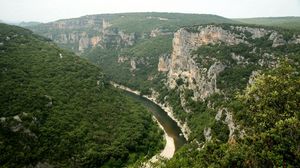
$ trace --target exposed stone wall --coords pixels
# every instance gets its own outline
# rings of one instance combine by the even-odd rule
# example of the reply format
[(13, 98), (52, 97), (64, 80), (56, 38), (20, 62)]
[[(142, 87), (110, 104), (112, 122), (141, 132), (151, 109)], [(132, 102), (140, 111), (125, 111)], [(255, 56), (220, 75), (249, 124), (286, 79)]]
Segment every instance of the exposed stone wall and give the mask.
[(98, 46), (105, 48), (111, 48), (109, 47), (117, 48), (134, 45), (135, 41), (136, 41), (136, 37), (135, 33), (128, 34), (122, 31), (112, 27), (113, 25), (108, 21), (104, 19), (99, 20), (99, 18), (87, 17), (88, 18), (77, 19), (63, 20), (50, 23), (43, 25), (43, 31), (37, 30), (32, 30), (40, 34), (49, 38), (55, 42), (64, 45), (71, 46), (70, 50), (71, 49), (79, 54), (83, 52), (87, 49), (92, 48)]

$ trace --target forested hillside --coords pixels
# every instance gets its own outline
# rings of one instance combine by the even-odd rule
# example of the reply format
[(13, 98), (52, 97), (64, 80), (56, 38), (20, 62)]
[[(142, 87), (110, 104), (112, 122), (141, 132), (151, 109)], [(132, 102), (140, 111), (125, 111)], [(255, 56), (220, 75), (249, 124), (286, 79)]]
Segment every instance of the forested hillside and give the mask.
[(296, 30), (300, 31), (300, 17), (266, 17), (264, 18), (253, 18), (237, 19), (233, 19), (235, 20), (243, 23), (252, 24), (269, 26), (285, 28), (286, 29)]
[(187, 123), (191, 131), (189, 138), (190, 143), (182, 149), (169, 161), (163, 164), (168, 167), (259, 167), (263, 164), (267, 167), (294, 166), (299, 165), (299, 109), (299, 89), (298, 84), (300, 79), (298, 66), (300, 57), (299, 36), (296, 31), (289, 31), (258, 26), (234, 25), (222, 24), (220, 25), (203, 25), (183, 28), (175, 33), (173, 41), (173, 51), (170, 57), (163, 58), (159, 65), (159, 70), (166, 75), (165, 88), (157, 90), (160, 94), (159, 100), (169, 103), (178, 118)]
[[(171, 53), (173, 33), (181, 27), (198, 24), (217, 23), (237, 23), (237, 22), (217, 15), (199, 14), (162, 13), (161, 13), (128, 13), (112, 14), (90, 15), (77, 18), (63, 20), (27, 27), (36, 33), (51, 39), (62, 47), (73, 51), (85, 58), (100, 66), (107, 75), (117, 82), (139, 90), (143, 89), (145, 85), (150, 86), (152, 82), (152, 79), (156, 79), (156, 72), (158, 61), (160, 56)], [(147, 88), (144, 92), (149, 92)]]
[(300, 134), (299, 130), (300, 126), (300, 114), (299, 110), (300, 102), (300, 78), (298, 64), (293, 63), (293, 61), (282, 61), (278, 67), (265, 72), (255, 78), (252, 84), (248, 85), (242, 92), (236, 94), (236, 96), (228, 101), (223, 102), (222, 106), (228, 108), (234, 116), (236, 124), (239, 124), (239, 129), (243, 130), (243, 134), (235, 133), (234, 138), (229, 138), (226, 134), (230, 133), (224, 125), (227, 121), (222, 121), (223, 114), (217, 118), (211, 128), (212, 132), (212, 138), (206, 141), (206, 143), (200, 145), (194, 141), (181, 150), (169, 161), (162, 164), (162, 167), (168, 167), (172, 168), (181, 167), (297, 167), (300, 163)]
[(179, 125), (184, 135), (188, 140), (188, 144), (179, 150), (171, 160), (162, 162), (159, 166), (165, 167), (259, 167), (263, 164), (267, 167), (296, 167), (299, 163), (299, 106), (299, 86), (300, 38), (299, 31), (294, 27), (287, 27), (283, 29), (278, 25), (265, 26), (261, 25), (248, 25), (217, 16), (207, 15), (174, 15), (162, 13), (95, 15), (78, 18), (58, 21), (30, 28), (35, 32), (52, 39), (61, 46), (71, 49), (84, 58), (102, 68), (110, 80), (139, 91), (169, 110), (171, 115), (178, 120)]
[(0, 134), (0, 167), (110, 167), (122, 167), (150, 157), (163, 147), (162, 140), (162, 133), (158, 127), (153, 121), (150, 113), (140, 105), (110, 86), (107, 79), (100, 69), (70, 52), (61, 49), (48, 39), (35, 35), (30, 31), (19, 27), (0, 24)]

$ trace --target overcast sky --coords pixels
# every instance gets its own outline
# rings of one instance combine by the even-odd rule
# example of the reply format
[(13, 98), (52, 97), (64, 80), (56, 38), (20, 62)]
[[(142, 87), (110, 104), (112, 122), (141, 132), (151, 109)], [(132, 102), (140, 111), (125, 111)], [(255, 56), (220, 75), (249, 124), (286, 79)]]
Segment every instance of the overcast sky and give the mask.
[(34, 21), (47, 22), (65, 18), (71, 18), (91, 14), (111, 13), (130, 12), (171, 12), (190, 13), (211, 14), (215, 14), (230, 18), (262, 17), (277, 16), (300, 16), (300, 0), (0, 0), (0, 20), (9, 21)]

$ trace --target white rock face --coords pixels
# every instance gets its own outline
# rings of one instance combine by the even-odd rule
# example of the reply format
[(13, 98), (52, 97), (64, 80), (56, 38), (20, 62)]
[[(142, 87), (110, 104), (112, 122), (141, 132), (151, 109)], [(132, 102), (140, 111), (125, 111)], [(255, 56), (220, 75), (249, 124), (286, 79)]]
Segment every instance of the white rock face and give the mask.
[(6, 120), (6, 118), (5, 117), (1, 117), (0, 120), (1, 122), (5, 122)]
[(161, 32), (160, 29), (156, 28), (157, 29), (153, 29), (150, 34), (150, 37), (158, 37), (156, 36), (160, 35)]
[(248, 83), (249, 85), (253, 84), (253, 83), (255, 79), (261, 72), (262, 71), (257, 70), (259, 71), (253, 71), (250, 76), (249, 79)]
[[(245, 131), (240, 128), (240, 126), (235, 124), (234, 121), (232, 112), (228, 111), (228, 109), (226, 108), (220, 108), (217, 113), (215, 117), (216, 122), (217, 121), (220, 121), (228, 126), (229, 132), (229, 141), (235, 138), (235, 135), (239, 135), (237, 136), (242, 137), (245, 135)], [(225, 120), (222, 116), (226, 115)]]
[(65, 34), (60, 34), (59, 37), (59, 41), (64, 44), (66, 44), (68, 42), (67, 35)]
[(164, 56), (160, 56), (159, 58), (158, 69), (159, 72), (167, 72), (169, 69), (169, 62), (170, 62), (168, 57)]
[(231, 26), (231, 28), (241, 31), (245, 33), (246, 32), (248, 32), (252, 34), (251, 38), (254, 39), (263, 37), (269, 33), (270, 31), (271, 30), (266, 30), (262, 28), (255, 28), (240, 26)]
[(87, 37), (83, 37), (81, 38), (80, 38), (79, 42), (79, 46), (78, 50), (81, 52), (82, 52), (87, 48), (89, 47), (89, 38)]
[[(216, 85), (216, 79), (219, 73), (223, 71), (226, 66), (219, 61), (214, 62), (208, 69), (204, 68), (200, 68), (196, 63), (192, 57), (191, 52), (192, 51), (203, 45), (212, 44), (222, 41), (229, 45), (232, 45), (246, 42), (238, 38), (233, 34), (219, 27), (209, 26), (205, 27), (199, 27), (199, 32), (197, 33), (189, 32), (185, 29), (181, 29), (175, 33), (173, 41), (173, 50), (168, 67), (168, 78), (167, 83), (170, 88), (175, 88), (177, 85), (176, 81), (179, 79), (182, 79), (186, 85), (187, 88), (194, 91), (194, 97), (197, 99), (204, 99), (214, 93), (219, 91)], [(164, 72), (167, 71), (166, 66), (166, 61), (160, 58), (158, 71), (159, 70)]]
[[(212, 56), (208, 56), (202, 59), (212, 62), (210, 65), (199, 65), (195, 59), (198, 56), (193, 56), (191, 52), (205, 45), (211, 44), (213, 45), (223, 43), (228, 46), (242, 43), (251, 46), (247, 40), (246, 36), (253, 39), (267, 37), (273, 42), (273, 47), (277, 47), (288, 43), (282, 38), (284, 36), (273, 30), (268, 30), (261, 28), (255, 28), (239, 26), (232, 26), (228, 29), (225, 29), (219, 26), (211, 25), (206, 26), (200, 26), (193, 29), (183, 28), (179, 29), (174, 35), (173, 42), (173, 50), (169, 59), (162, 56), (159, 58), (158, 71), (163, 72), (167, 72), (167, 81), (166, 83), (168, 87), (173, 89), (177, 87), (186, 89), (193, 90), (194, 94), (193, 100), (203, 100), (214, 93), (220, 92), (216, 84), (218, 75), (226, 68), (226, 64), (217, 59)], [(276, 65), (277, 61), (274, 56), (266, 53), (262, 55), (262, 57), (259, 61), (259, 65), (264, 66), (271, 66)], [(242, 56), (231, 52), (231, 58), (236, 61), (237, 64), (244, 65), (249, 64), (249, 61)], [(300, 37), (295, 35), (290, 43), (300, 43)], [(183, 86), (178, 86), (178, 81), (180, 80), (179, 85), (183, 82)], [(256, 48), (254, 48), (252, 52), (256, 52)]]
[(102, 21), (102, 29), (104, 30), (112, 26), (112, 24), (111, 24), (107, 21), (104, 19)]
[(210, 141), (212, 137), (211, 132), (211, 128), (205, 128), (203, 134), (204, 132), (205, 139), (206, 141)]
[(270, 35), (269, 40), (272, 40), (273, 42), (273, 43), (272, 47), (276, 47), (281, 46), (286, 44), (286, 41), (284, 40), (282, 35), (275, 31)]
[(247, 65), (248, 63), (248, 62), (244, 57), (240, 55), (236, 55), (235, 53), (231, 53), (231, 58), (236, 61), (237, 64), (242, 65)]
[(215, 117), (215, 120), (218, 121), (221, 119), (223, 113), (223, 109), (219, 109)]
[(300, 35), (294, 35), (293, 38), (288, 42), (291, 44), (300, 44)]
[(135, 33), (127, 34), (122, 31), (119, 31), (118, 35), (120, 36), (121, 42), (122, 42), (127, 46), (132, 46), (134, 44), (135, 40)]
[(226, 114), (225, 122), (227, 123), (230, 133), (229, 134), (230, 139), (232, 137), (234, 132), (236, 129), (235, 125), (233, 121), (233, 117), (231, 112), (230, 112), (226, 109), (225, 108)]
[[(47, 37), (51, 39), (55, 42), (59, 44), (68, 45), (73, 46), (69, 48), (73, 50), (79, 54), (83, 53), (87, 49), (99, 46), (103, 48), (109, 47), (113, 47), (118, 48), (125, 46), (131, 46), (135, 43), (136, 37), (135, 33), (125, 33), (124, 31), (116, 29), (117, 28), (112, 28), (112, 24), (108, 21), (103, 19), (100, 23), (98, 19), (92, 16), (88, 16), (80, 21), (74, 21), (74, 19), (53, 22), (45, 24), (47, 28), (52, 31), (47, 31), (33, 30), (37, 33)], [(52, 32), (60, 32), (57, 34)]]
[(151, 29), (150, 36), (151, 37), (156, 37), (162, 35), (170, 35), (173, 33), (171, 32), (170, 31), (157, 28), (156, 28), (152, 30)]
[(12, 118), (19, 122), (23, 122), (22, 121), (19, 116), (20, 115), (17, 115)]
[(131, 68), (130, 70), (132, 71), (136, 70), (136, 64), (135, 60), (132, 59), (130, 62)]
[(129, 60), (128, 56), (119, 56), (118, 59), (118, 63), (124, 63), (124, 62)]

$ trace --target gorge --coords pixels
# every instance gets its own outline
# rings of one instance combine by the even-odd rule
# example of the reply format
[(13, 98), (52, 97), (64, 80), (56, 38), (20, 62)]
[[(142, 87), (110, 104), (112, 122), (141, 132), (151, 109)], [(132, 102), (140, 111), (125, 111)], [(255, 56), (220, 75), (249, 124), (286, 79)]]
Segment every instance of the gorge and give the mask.
[[(48, 23), (26, 26), (29, 30), (0, 24), (0, 45), (1, 81), (1, 130), (0, 138), (11, 137), (7, 140), (0, 140), (0, 150), (6, 151), (0, 161), (4, 160), (4, 166), (49, 167), (158, 167), (166, 168), (187, 167), (259, 167), (263, 165), (274, 167), (294, 166), (300, 164), (300, 124), (299, 120), (300, 94), (300, 30), (249, 24), (215, 15), (168, 13), (128, 13), (89, 15), (77, 18), (60, 20)], [(39, 145), (34, 146), (31, 140)], [(25, 157), (24, 153), (32, 154)]]

